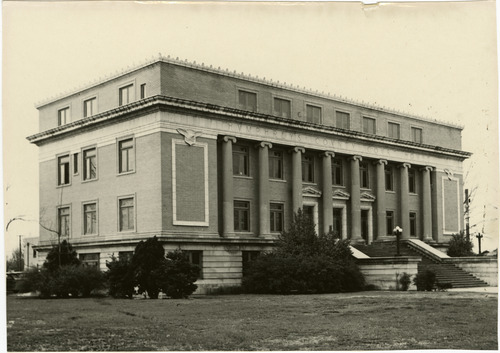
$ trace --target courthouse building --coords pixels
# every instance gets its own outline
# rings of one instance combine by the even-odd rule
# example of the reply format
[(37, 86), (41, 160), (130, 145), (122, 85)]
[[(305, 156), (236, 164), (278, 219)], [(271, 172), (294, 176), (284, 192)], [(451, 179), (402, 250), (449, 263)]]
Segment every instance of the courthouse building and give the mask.
[(312, 218), (319, 233), (332, 231), (354, 243), (370, 243), (392, 239), (392, 229), (399, 225), (403, 230), (402, 238), (415, 238), (436, 246), (447, 242), (450, 235), (463, 229), (462, 162), (471, 155), (461, 150), (461, 126), (413, 116), (251, 76), (163, 57), (159, 58), (74, 92), (38, 105), (40, 132), (27, 139), (39, 147), (40, 211), (40, 237), (36, 250), (41, 261), (59, 236), (69, 239), (84, 263), (96, 265), (103, 269), (112, 255), (130, 254), (139, 241), (157, 235), (167, 251), (179, 248), (189, 253), (191, 260), (202, 267), (201, 287), (238, 284), (241, 280), (242, 267), (260, 251), (271, 248), (278, 233), (285, 229), (299, 207)]

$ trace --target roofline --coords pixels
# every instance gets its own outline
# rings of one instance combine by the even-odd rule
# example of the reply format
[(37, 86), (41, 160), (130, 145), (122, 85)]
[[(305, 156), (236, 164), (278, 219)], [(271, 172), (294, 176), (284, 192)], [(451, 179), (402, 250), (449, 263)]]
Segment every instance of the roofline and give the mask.
[(350, 104), (358, 107), (395, 115), (420, 121), (424, 121), (463, 130), (465, 126), (450, 122), (412, 114), (382, 106), (378, 106), (374, 103), (356, 101), (340, 95), (325, 93), (303, 87), (302, 89), (297, 85), (295, 86), (270, 79), (262, 78), (248, 74), (232, 72), (227, 69), (223, 70), (219, 67), (215, 68), (211, 65), (207, 66), (203, 63), (197, 65), (196, 61), (190, 62), (185, 59), (184, 61), (178, 58), (165, 57), (160, 53), (157, 57), (153, 57), (140, 64), (116, 72), (104, 78), (100, 78), (89, 84), (74, 89), (35, 104), (35, 108), (39, 108), (105, 83), (160, 62), (208, 72), (223, 76), (235, 78), (260, 84), (287, 90), (302, 94), (305, 94), (341, 103)]
[(157, 95), (86, 118), (36, 134), (27, 137), (28, 141), (37, 145), (53, 138), (59, 137), (77, 130), (83, 127), (92, 126), (125, 116), (126, 115), (143, 111), (149, 108), (164, 107), (202, 112), (217, 115), (246, 120), (258, 121), (264, 123), (268, 123), (297, 128), (301, 128), (305, 130), (331, 134), (347, 138), (355, 138), (363, 141), (380, 143), (386, 145), (409, 148), (420, 151), (443, 154), (457, 158), (465, 159), (473, 155), (469, 152), (430, 145), (415, 143), (416, 142), (395, 139), (383, 136), (373, 135), (361, 132), (341, 129), (336, 127), (322, 125), (283, 118), (265, 114), (257, 113), (226, 107), (160, 95)]

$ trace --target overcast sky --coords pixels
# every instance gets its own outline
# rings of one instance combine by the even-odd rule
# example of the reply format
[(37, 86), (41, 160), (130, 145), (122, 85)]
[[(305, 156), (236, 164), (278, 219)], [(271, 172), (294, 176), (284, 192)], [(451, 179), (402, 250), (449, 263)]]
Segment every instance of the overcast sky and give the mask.
[(5, 223), (19, 215), (34, 222), (14, 221), (5, 234), (7, 255), (16, 246), (19, 234), (28, 237), (38, 235), (38, 174), (37, 147), (29, 144), (25, 137), (38, 132), (38, 113), (34, 104), (86, 84), (96, 79), (145, 61), (158, 53), (294, 84), (362, 101), (366, 101), (420, 115), (464, 125), (463, 149), (475, 154), (464, 166), (467, 188), (474, 189), (471, 224), (479, 224), (471, 231), (482, 231), (483, 209), (486, 204), (486, 236), (483, 248), (493, 249), (498, 246), (498, 170), (497, 50), (494, 0), (477, 2), (398, 4), (364, 7), (360, 3), (266, 4), (159, 4), (108, 2), (53, 2), (47, 3), (3, 2), (3, 131)]

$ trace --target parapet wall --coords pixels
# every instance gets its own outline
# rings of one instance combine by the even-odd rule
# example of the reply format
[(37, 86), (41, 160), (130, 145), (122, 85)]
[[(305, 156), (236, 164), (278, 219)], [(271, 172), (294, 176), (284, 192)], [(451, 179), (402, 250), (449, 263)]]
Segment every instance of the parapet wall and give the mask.
[(491, 257), (459, 257), (457, 258), (450, 258), (445, 260), (446, 263), (451, 263), (464, 270), (470, 273), (476, 277), (484, 281), (491, 286), (498, 286), (498, 259)]
[[(357, 263), (365, 278), (366, 285), (373, 285), (382, 290), (396, 290), (400, 287), (398, 281), (403, 273), (407, 273), (412, 278), (417, 275), (418, 269), (418, 263), (422, 260), (418, 257), (387, 257), (382, 258), (376, 258), (358, 259)], [(409, 290), (415, 290), (416, 288), (412, 281)]]

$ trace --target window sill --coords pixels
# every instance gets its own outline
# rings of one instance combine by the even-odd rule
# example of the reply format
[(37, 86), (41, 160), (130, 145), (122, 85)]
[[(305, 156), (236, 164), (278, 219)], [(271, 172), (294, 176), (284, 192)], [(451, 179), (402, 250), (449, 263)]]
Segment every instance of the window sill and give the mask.
[(318, 184), (314, 182), (310, 182), (302, 181), (302, 184), (305, 185), (317, 186)]
[(392, 190), (387, 190), (384, 192), (391, 194), (396, 194), (396, 191)]
[(271, 179), (270, 177), (269, 181), (282, 183), (286, 183), (287, 181), (284, 179)]
[(253, 177), (244, 175), (233, 175), (234, 178), (243, 179), (249, 179), (249, 180), (253, 179)]
[(56, 188), (60, 188), (67, 187), (73, 185), (70, 183), (66, 184), (61, 184), (56, 186)]
[(82, 184), (85, 183), (93, 182), (98, 180), (98, 178), (93, 178), (95, 179), (89, 179), (80, 181), (82, 182)]
[(117, 176), (121, 176), (133, 174), (135, 173), (135, 170), (131, 171), (130, 171), (119, 173), (117, 173)]

